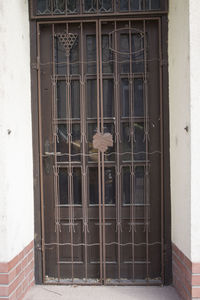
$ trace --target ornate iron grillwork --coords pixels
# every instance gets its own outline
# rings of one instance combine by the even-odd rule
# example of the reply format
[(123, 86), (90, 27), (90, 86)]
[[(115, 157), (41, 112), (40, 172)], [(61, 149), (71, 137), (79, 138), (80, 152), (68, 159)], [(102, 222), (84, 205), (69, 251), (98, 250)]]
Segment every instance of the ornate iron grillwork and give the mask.
[(67, 14), (77, 14), (80, 10), (79, 0), (67, 0)]
[(39, 96), (41, 119), (44, 118), (40, 125), (41, 142), (46, 152), (40, 154), (43, 161), (44, 195), (43, 200), (44, 210), (43, 249), (45, 282), (49, 281), (68, 284), (84, 283), (89, 284), (137, 284), (137, 278), (146, 284), (161, 283), (161, 252), (162, 244), (161, 229), (162, 217), (160, 213), (161, 200), (162, 154), (161, 136), (162, 132), (162, 114), (158, 83), (162, 60), (158, 45), (160, 45), (159, 22), (144, 19), (140, 20), (128, 19), (124, 21), (113, 19), (107, 21), (103, 20), (51, 22), (39, 22), (38, 42), (39, 46), (39, 77), (41, 89)]
[(97, 10), (97, 1), (95, 0), (85, 0), (83, 4), (84, 6), (84, 11), (88, 13), (95, 13)]
[(59, 38), (58, 39), (61, 44), (65, 50), (66, 51), (66, 55), (69, 55), (70, 53), (70, 51), (73, 47), (77, 39), (77, 34), (69, 33), (68, 33), (65, 31), (61, 33), (56, 33), (55, 36)]
[(51, 1), (49, 0), (44, 0), (42, 1), (38, 0), (37, 3), (37, 15), (47, 15), (51, 14), (51, 9), (52, 9), (51, 5)]
[(110, 0), (100, 0), (99, 3), (99, 11), (103, 13), (104, 11), (105, 13), (112, 12), (113, 10), (113, 4), (112, 2), (114, 1)]
[(65, 11), (65, 0), (54, 0), (53, 5), (53, 10), (54, 14), (63, 14)]
[(107, 14), (115, 12), (118, 13), (122, 13), (144, 11), (152, 11), (167, 10), (167, 0), (115, 0), (117, 1), (111, 0), (30, 0), (34, 3), (33, 7), (36, 7), (35, 14), (40, 16), (45, 15), (57, 15), (86, 14)]

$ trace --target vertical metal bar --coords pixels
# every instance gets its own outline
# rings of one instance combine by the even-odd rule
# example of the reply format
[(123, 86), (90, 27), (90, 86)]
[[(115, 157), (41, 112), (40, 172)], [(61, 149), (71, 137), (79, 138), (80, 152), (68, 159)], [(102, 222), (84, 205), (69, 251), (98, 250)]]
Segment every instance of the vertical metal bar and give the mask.
[(54, 11), (53, 6), (53, 0), (50, 0), (50, 6), (51, 14), (52, 16)]
[(83, 7), (84, 4), (84, 2), (83, 4), (84, 0), (79, 0), (80, 14), (83, 14), (84, 10), (84, 5)]
[(144, 10), (144, 0), (140, 0), (139, 3), (139, 10)]
[(65, 0), (65, 15), (67, 15), (68, 8), (68, 4), (67, 0)]
[(116, 197), (117, 201), (116, 209), (117, 225), (116, 223), (117, 235), (118, 243), (117, 247), (118, 249), (117, 254), (118, 252), (118, 259), (117, 257), (118, 263), (118, 278), (120, 281), (121, 275), (121, 266), (120, 257), (121, 251), (120, 247), (121, 233), (121, 206), (120, 208), (121, 202), (121, 178), (120, 157), (120, 104), (119, 95), (120, 93), (119, 88), (120, 84), (119, 86), (118, 58), (117, 49), (118, 51), (117, 34), (117, 25), (115, 20), (114, 24), (114, 28), (115, 32), (114, 37), (114, 49), (116, 50), (114, 54), (115, 70), (115, 91), (114, 97), (116, 105), (116, 109), (115, 113), (116, 119), (116, 129), (115, 127), (116, 133), (116, 142), (117, 152), (116, 156), (117, 162), (117, 179), (116, 181), (117, 185), (116, 189), (117, 193)]
[(134, 225), (135, 219), (134, 196), (134, 178), (135, 180), (134, 173), (134, 122), (133, 124), (134, 117), (133, 88), (134, 78), (133, 74), (132, 57), (132, 50), (133, 52), (132, 45), (132, 38), (131, 25), (131, 21), (129, 21), (129, 51), (130, 55), (129, 64), (130, 71), (129, 84), (130, 89), (129, 90), (129, 95), (130, 115), (130, 119), (131, 125), (130, 123), (131, 131), (131, 170), (130, 174), (131, 180), (131, 188), (130, 186), (131, 193), (131, 197), (130, 201), (131, 207), (131, 213), (130, 211), (131, 217), (131, 230), (132, 250), (132, 271), (133, 281), (135, 278), (135, 250), (134, 246), (135, 234), (135, 223)]
[(117, 10), (116, 7), (117, 9), (117, 4), (115, 0), (112, 0), (113, 13), (114, 12), (118, 11)]
[(59, 198), (59, 168), (56, 163), (56, 165), (54, 167), (54, 181), (55, 193), (54, 191), (55, 199), (55, 208), (56, 222), (55, 226), (56, 230), (57, 255), (57, 270), (58, 282), (60, 282), (60, 239), (59, 235), (61, 231), (60, 218)]
[(35, 4), (33, 7), (33, 0), (30, 0), (30, 4), (29, 9), (31, 18), (32, 20), (33, 16), (37, 14), (36, 11), (37, 11), (36, 8), (36, 4), (37, 6), (36, 2), (36, 0), (34, 4)]
[(87, 244), (88, 220), (87, 207), (87, 177), (86, 156), (86, 107), (85, 90), (84, 69), (84, 63), (83, 65), (84, 57), (84, 53), (83, 32), (83, 24), (82, 21), (80, 25), (81, 29), (80, 36), (81, 41), (80, 45), (81, 49), (81, 78), (80, 82), (81, 86), (80, 91), (81, 110), (82, 128), (81, 130), (82, 136), (82, 183), (83, 181), (82, 188), (82, 195), (83, 223), (85, 246), (85, 278), (87, 281), (88, 275), (88, 256), (87, 249), (88, 251)]
[(57, 165), (55, 165), (54, 168), (54, 188), (55, 206), (55, 216), (56, 222), (55, 226), (56, 230), (56, 249), (57, 265), (57, 269), (58, 283), (60, 280), (60, 251), (59, 247), (60, 241), (59, 237), (60, 229), (60, 219), (59, 208), (58, 191), (58, 183), (59, 173)]
[(55, 207), (55, 212), (57, 220), (56, 221), (56, 230), (57, 250), (57, 265), (58, 281), (60, 281), (60, 263), (59, 265), (60, 258), (59, 239), (60, 225), (58, 199), (58, 179), (57, 158), (56, 154), (57, 146), (57, 124), (54, 124), (54, 120), (57, 119), (57, 113), (56, 96), (57, 98), (56, 91), (56, 83), (57, 85), (55, 70), (55, 27), (53, 23), (52, 28), (52, 56), (53, 76), (52, 93), (53, 113), (53, 131), (54, 151), (54, 187)]
[(115, 4), (116, 12), (118, 12), (120, 7), (120, 0), (116, 1), (117, 0), (113, 1), (117, 3)]
[[(100, 283), (102, 283), (103, 279), (103, 270), (102, 266), (103, 262), (102, 243), (102, 192), (101, 188), (102, 184), (101, 171), (101, 154), (99, 150), (98, 151), (98, 175), (99, 195), (99, 228), (100, 248)], [(101, 130), (100, 125), (100, 76), (99, 49), (99, 23), (100, 22), (96, 21), (96, 44), (97, 52), (96, 50), (97, 70), (97, 131), (99, 134)]]
[(102, 165), (102, 197), (102, 203), (103, 209), (102, 213), (103, 225), (103, 278), (105, 284), (106, 282), (106, 247), (105, 245), (106, 241), (105, 224), (105, 176), (105, 169), (104, 158), (104, 154), (102, 151), (101, 155)]
[(146, 29), (146, 22), (144, 19), (143, 23), (144, 39), (144, 76), (145, 96), (145, 135), (144, 139), (145, 143), (145, 150), (146, 154), (145, 161), (146, 161), (145, 168), (145, 222), (146, 242), (146, 274), (147, 282), (149, 279), (149, 264), (148, 266), (149, 258), (149, 205), (148, 207), (149, 201), (149, 174), (148, 153), (148, 149), (149, 131), (148, 110), (148, 100), (147, 79), (147, 50)]
[(45, 247), (44, 243), (45, 235), (44, 216), (44, 194), (43, 175), (43, 162), (42, 155), (43, 151), (42, 142), (42, 119), (41, 100), (41, 78), (40, 59), (40, 27), (38, 23), (37, 24), (37, 52), (38, 72), (38, 102), (39, 132), (39, 152), (40, 158), (39, 156), (40, 166), (40, 181), (41, 201), (41, 213), (42, 221), (41, 219), (42, 227), (42, 238), (41, 242), (42, 252), (42, 267), (43, 275), (42, 273), (43, 281), (44, 283), (45, 279), (46, 270), (45, 261)]
[[(69, 160), (68, 164), (69, 172), (69, 196), (70, 210), (69, 208), (70, 214), (70, 227), (69, 225), (70, 231), (70, 236), (71, 250), (72, 276), (72, 283), (74, 280), (74, 271), (73, 252), (73, 232), (74, 228), (73, 211), (73, 188), (72, 183), (73, 185), (73, 180), (71, 154), (72, 133), (71, 111), (70, 86), (70, 51), (69, 49), (66, 53), (67, 59), (67, 65), (66, 86), (67, 92), (66, 90), (67, 103), (66, 108), (67, 106), (67, 115), (68, 135), (68, 142)], [(66, 29), (67, 35), (69, 32), (68, 23), (66, 23)]]
[(161, 150), (160, 148), (161, 154), (161, 275), (163, 283), (164, 281), (164, 225), (163, 227), (164, 221), (164, 166), (163, 147), (163, 93), (162, 86), (163, 82), (162, 67), (162, 45), (161, 47), (162, 35), (161, 20), (160, 18), (158, 22), (159, 32), (159, 66), (160, 86), (160, 144)]
[[(101, 177), (102, 175), (102, 206), (103, 228), (103, 277), (105, 283), (106, 281), (106, 248), (105, 244), (106, 240), (105, 231), (105, 169), (104, 158), (104, 154), (102, 151), (101, 155), (102, 171)], [(103, 87), (102, 68), (102, 44), (101, 40), (102, 36), (101, 29), (101, 21), (99, 21), (99, 48), (100, 52), (99, 56), (100, 68), (100, 100), (101, 120), (101, 132), (103, 135), (104, 131), (104, 127), (103, 110)]]

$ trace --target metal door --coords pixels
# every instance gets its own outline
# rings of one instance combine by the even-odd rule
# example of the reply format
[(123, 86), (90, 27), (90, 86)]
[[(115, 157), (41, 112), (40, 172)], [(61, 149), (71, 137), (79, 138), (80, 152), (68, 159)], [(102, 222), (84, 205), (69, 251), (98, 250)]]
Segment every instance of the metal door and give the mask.
[(38, 22), (38, 76), (39, 98), (41, 180), (43, 253), (43, 268), (44, 282), (66, 284), (157, 284), (163, 281), (163, 247), (162, 243), (163, 229), (162, 219), (163, 203), (163, 182), (162, 121), (161, 34), (159, 18), (143, 19), (109, 19), (81, 20), (54, 22)]

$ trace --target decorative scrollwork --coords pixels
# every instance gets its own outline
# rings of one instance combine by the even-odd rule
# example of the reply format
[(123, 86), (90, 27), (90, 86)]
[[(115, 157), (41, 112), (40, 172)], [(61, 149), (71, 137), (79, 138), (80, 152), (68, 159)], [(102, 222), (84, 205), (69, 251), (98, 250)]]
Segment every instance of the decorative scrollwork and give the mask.
[(54, 0), (53, 4), (54, 14), (63, 14), (65, 11), (65, 0)]
[(111, 12), (113, 9), (112, 4), (112, 0), (99, 0), (99, 11), (102, 12)]
[[(111, 52), (117, 53), (120, 55), (138, 55), (144, 51), (144, 45), (143, 47), (144, 41), (144, 32), (140, 30), (135, 28), (128, 27), (126, 28), (120, 28), (109, 33), (109, 48)], [(128, 43), (130, 43), (132, 42), (129, 37), (130, 34), (133, 40), (134, 39), (137, 44), (137, 47), (132, 47), (132, 51), (130, 53), (129, 48), (125, 49), (124, 45), (122, 48), (123, 49), (117, 50), (114, 48), (113, 49), (113, 45), (112, 41), (114, 40), (115, 33), (118, 33), (119, 35), (126, 36), (128, 39)], [(128, 45), (127, 43), (126, 47)]]
[(67, 57), (69, 55), (70, 51), (73, 47), (77, 39), (78, 35), (73, 33), (67, 33), (65, 30), (64, 32), (58, 33), (55, 34), (55, 35), (58, 39), (60, 43), (63, 47), (65, 49)]
[(108, 147), (112, 147), (113, 145), (113, 138), (111, 134), (109, 133), (103, 133), (105, 134), (100, 133), (96, 133), (93, 137), (93, 145), (94, 149), (97, 149), (102, 152), (106, 152), (108, 148)]
[(84, 2), (85, 12), (90, 13), (95, 13), (97, 9), (97, 1), (95, 0), (85, 0)]

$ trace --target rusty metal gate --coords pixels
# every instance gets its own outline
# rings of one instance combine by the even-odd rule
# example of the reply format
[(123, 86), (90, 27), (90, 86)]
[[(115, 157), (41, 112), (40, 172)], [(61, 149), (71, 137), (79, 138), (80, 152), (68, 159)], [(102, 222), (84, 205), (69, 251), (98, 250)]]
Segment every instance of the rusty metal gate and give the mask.
[(163, 189), (162, 80), (161, 24), (159, 17), (147, 18), (111, 18), (100, 18), (54, 21), (41, 21), (37, 23), (39, 122), (40, 138), (42, 233), (43, 266), (44, 282), (66, 284), (159, 284), (163, 282)]

